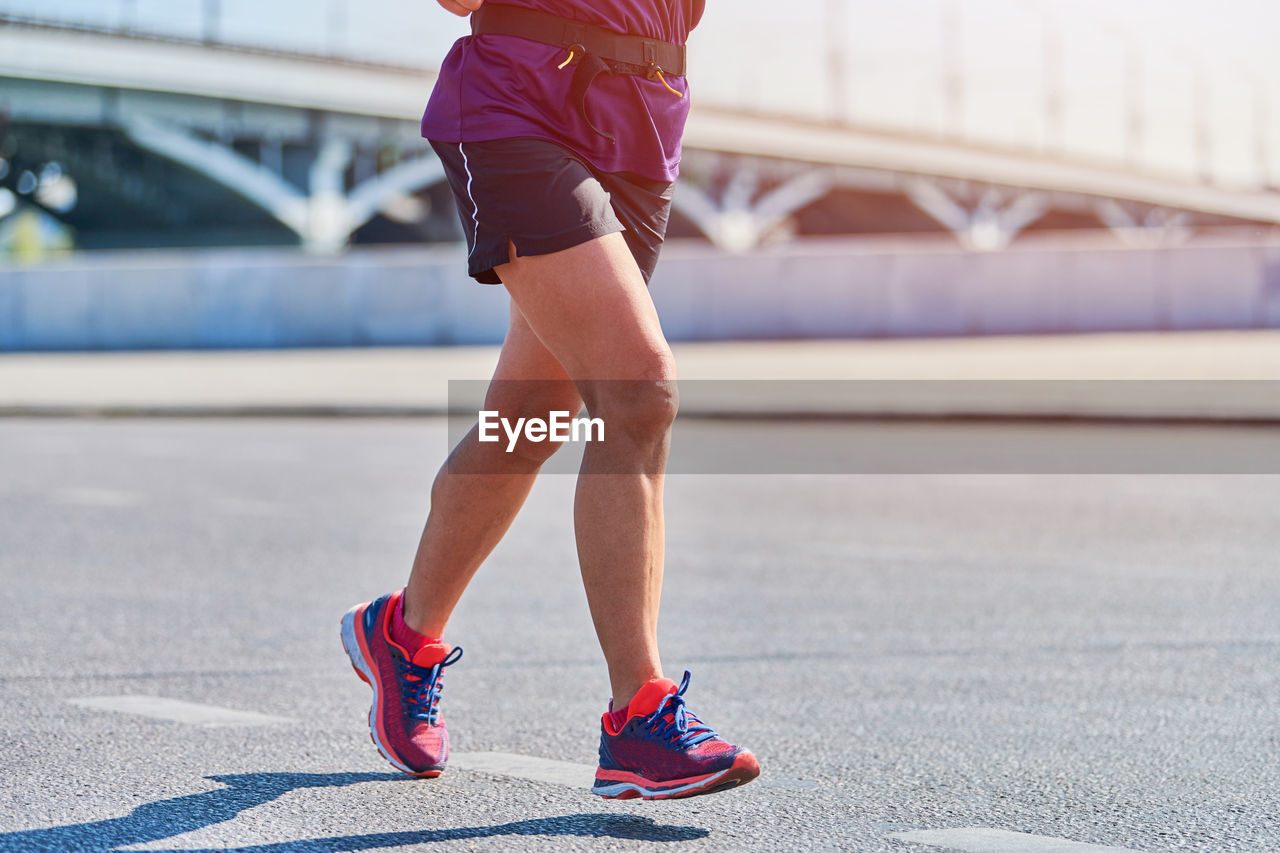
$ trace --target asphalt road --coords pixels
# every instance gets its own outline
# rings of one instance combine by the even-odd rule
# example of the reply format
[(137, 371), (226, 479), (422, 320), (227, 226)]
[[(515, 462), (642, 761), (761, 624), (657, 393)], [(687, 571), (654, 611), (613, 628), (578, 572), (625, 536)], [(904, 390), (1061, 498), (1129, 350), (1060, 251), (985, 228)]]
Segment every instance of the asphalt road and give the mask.
[[(399, 778), (372, 748), (364, 724), (370, 693), (345, 663), (336, 628), (345, 609), (403, 583), (444, 441), (445, 423), (432, 420), (0, 420), (0, 850), (254, 850), (773, 849), (938, 850), (897, 836), (923, 830), (975, 830), (927, 837), (956, 849), (1076, 850), (1037, 837), (1140, 850), (1277, 850), (1280, 833), (1280, 477), (1237, 475), (681, 475), (670, 478), (663, 653), (670, 674), (692, 669), (691, 707), (724, 734), (756, 751), (765, 770), (759, 782), (729, 793), (670, 803), (603, 802), (586, 793), (607, 686), (575, 568), (570, 516), (571, 476), (548, 476), (464, 600), (450, 630), (466, 657), (450, 671), (444, 704), (460, 763), (436, 781)], [(149, 696), (284, 718), (240, 725), (201, 725), (75, 704), (122, 696)], [(577, 770), (548, 760), (584, 766), (580, 786), (524, 778), (554, 771), (571, 783)], [(847, 442), (885, 427), (850, 424), (838, 437)], [(982, 829), (1024, 833), (998, 849)], [(949, 437), (960, 426), (915, 427)]]

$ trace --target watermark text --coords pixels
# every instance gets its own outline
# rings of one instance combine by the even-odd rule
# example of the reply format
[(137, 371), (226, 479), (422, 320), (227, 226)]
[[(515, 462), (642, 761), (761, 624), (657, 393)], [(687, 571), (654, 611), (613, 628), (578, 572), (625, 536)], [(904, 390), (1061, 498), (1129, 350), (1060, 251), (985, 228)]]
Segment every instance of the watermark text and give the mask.
[(480, 410), (478, 424), (479, 441), (485, 443), (497, 443), (502, 441), (504, 433), (507, 441), (506, 452), (513, 452), (520, 438), (536, 443), (547, 441), (559, 442), (604, 441), (604, 421), (599, 418), (576, 417), (570, 411), (552, 411), (546, 419), (536, 417), (512, 419), (502, 417), (499, 411)]

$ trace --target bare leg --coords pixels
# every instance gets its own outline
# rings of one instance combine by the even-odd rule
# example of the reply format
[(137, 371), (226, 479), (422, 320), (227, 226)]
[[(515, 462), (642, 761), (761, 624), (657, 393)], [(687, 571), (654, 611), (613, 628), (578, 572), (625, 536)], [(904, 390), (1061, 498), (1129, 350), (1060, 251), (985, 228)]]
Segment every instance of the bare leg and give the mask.
[[(505, 444), (480, 443), (474, 427), (453, 451), (433, 483), (429, 516), (418, 549), (404, 598), (404, 620), (409, 627), (429, 637), (442, 637), (448, 620), (470, 579), (506, 532), (524, 502), (544, 461), (558, 448), (558, 444), (521, 442), (513, 453), (505, 453)], [(533, 416), (546, 418), (550, 411), (580, 411), (582, 400), (557, 361), (534, 334), (517, 307), (513, 303), (510, 325), (486, 400), (486, 408), (501, 411), (506, 417)], [(449, 469), (492, 472), (480, 474), (451, 473)], [(534, 383), (509, 383), (504, 380), (535, 380), (548, 380)]]
[(616, 232), (554, 254), (517, 258), (512, 246), (511, 262), (496, 269), (528, 324), (576, 385), (592, 416), (604, 419), (607, 441), (586, 446), (575, 499), (575, 526), (580, 566), (595, 628), (607, 661), (615, 706), (624, 705), (647, 680), (662, 676), (656, 634), (663, 568), (663, 487), (670, 426), (676, 412), (675, 365), (642, 277), (621, 235)]

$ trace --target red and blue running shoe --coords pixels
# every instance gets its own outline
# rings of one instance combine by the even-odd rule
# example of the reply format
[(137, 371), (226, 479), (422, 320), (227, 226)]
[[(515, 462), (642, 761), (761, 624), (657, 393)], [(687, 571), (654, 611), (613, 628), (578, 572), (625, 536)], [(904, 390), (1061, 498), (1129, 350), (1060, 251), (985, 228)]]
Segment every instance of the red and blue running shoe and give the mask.
[(752, 753), (726, 742), (687, 709), (684, 698), (691, 676), (687, 670), (679, 686), (669, 679), (653, 679), (642, 688), (627, 706), (628, 719), (618, 728), (610, 711), (603, 716), (599, 766), (592, 791), (605, 798), (658, 800), (680, 798), (717, 792), (745, 784), (760, 775), (759, 764)]
[(373, 690), (373, 700), (369, 716), (370, 736), (380, 752), (393, 766), (406, 773), (423, 777), (438, 777), (447, 763), (449, 752), (448, 732), (439, 708), (444, 668), (456, 663), (462, 655), (462, 648), (430, 643), (410, 653), (391, 639), (389, 629), (390, 616), (400, 604), (401, 590), (352, 608), (344, 615), (341, 625), (343, 645), (355, 671)]

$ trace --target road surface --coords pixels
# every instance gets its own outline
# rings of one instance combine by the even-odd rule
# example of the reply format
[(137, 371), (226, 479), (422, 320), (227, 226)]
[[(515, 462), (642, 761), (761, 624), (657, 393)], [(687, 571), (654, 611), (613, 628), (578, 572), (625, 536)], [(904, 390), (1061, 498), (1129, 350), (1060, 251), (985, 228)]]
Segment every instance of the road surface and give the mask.
[[(462, 603), (449, 633), (466, 655), (449, 673), (444, 705), (458, 756), (440, 780), (402, 779), (376, 754), (364, 724), (370, 695), (341, 654), (337, 619), (351, 605), (403, 584), (446, 438), (438, 419), (0, 419), (0, 423), (0, 850), (741, 850), (1259, 850), (1280, 848), (1280, 477), (1218, 474), (676, 475), (668, 480), (668, 560), (661, 643), (670, 675), (692, 669), (691, 707), (729, 738), (753, 748), (765, 769), (759, 781), (735, 792), (671, 803), (603, 802), (587, 793), (607, 684), (575, 568), (571, 521), (572, 476), (547, 476)], [(880, 427), (856, 423), (814, 441), (856, 441)], [(945, 440), (959, 425), (915, 426)]]

